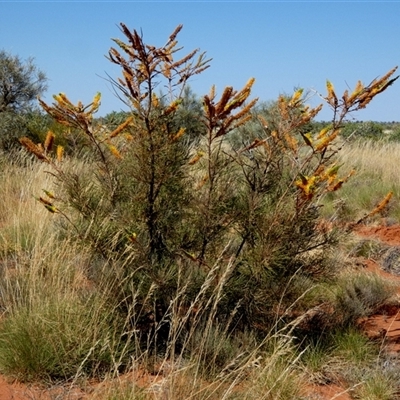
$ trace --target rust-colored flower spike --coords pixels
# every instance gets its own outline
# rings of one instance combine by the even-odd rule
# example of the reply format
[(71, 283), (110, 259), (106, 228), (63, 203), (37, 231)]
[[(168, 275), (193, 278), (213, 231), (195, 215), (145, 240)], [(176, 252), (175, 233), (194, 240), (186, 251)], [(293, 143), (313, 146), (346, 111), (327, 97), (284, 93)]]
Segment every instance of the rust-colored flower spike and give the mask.
[(29, 152), (33, 154), (40, 160), (48, 163), (51, 161), (50, 160), (46, 155), (43, 149), (37, 145), (32, 142), (32, 140), (26, 137), (23, 137), (19, 139), (19, 141)]
[[(139, 111), (144, 111), (140, 103), (150, 92), (151, 96), (154, 88), (159, 82), (155, 82), (155, 78), (159, 78), (163, 77), (168, 80), (169, 87), (175, 87), (179, 85), (184, 85), (189, 78), (194, 75), (200, 73), (209, 67), (210, 59), (206, 60), (205, 53), (199, 53), (199, 49), (193, 50), (178, 60), (174, 60), (174, 56), (181, 48), (177, 48), (177, 42), (176, 37), (182, 28), (182, 24), (178, 26), (169, 37), (167, 42), (164, 46), (160, 47), (145, 44), (140, 34), (135, 30), (131, 31), (121, 22), (121, 30), (128, 40), (128, 44), (118, 39), (112, 39), (123, 52), (122, 54), (115, 48), (109, 49), (109, 60), (114, 63), (122, 67), (124, 77), (112, 82), (121, 93), (127, 98), (129, 103)], [(152, 102), (148, 102), (147, 110), (152, 106)]]
[(398, 67), (395, 67), (382, 77), (383, 78), (373, 80), (368, 86), (363, 89), (359, 95), (355, 97), (354, 103), (357, 105), (357, 110), (360, 109), (365, 108), (368, 103), (378, 94), (384, 91), (396, 81), (399, 77), (399, 76), (389, 79), (395, 72)]
[(186, 130), (186, 128), (182, 127), (181, 127), (177, 133), (172, 137), (172, 140), (173, 142), (177, 140), (182, 136), (185, 134)]
[(393, 195), (393, 191), (390, 191), (380, 203), (373, 209), (369, 215), (370, 216), (374, 215), (382, 211), (388, 204)]
[[(255, 80), (251, 77), (242, 90), (236, 91), (231, 87), (227, 87), (224, 91), (219, 102), (214, 105), (215, 93), (215, 88), (212, 87), (210, 94), (203, 97), (203, 102), (207, 127), (210, 132), (214, 132), (214, 138), (219, 137), (224, 135), (233, 129), (242, 125), (251, 118), (250, 110), (251, 110), (258, 100), (257, 98), (244, 105), (245, 102), (248, 98)], [(234, 109), (243, 108), (235, 114), (233, 114)]]
[(189, 165), (193, 165), (197, 163), (205, 154), (204, 152), (200, 151), (196, 153), (196, 155), (191, 158), (188, 162)]
[(86, 134), (88, 133), (91, 122), (93, 118), (93, 113), (97, 112), (100, 102), (100, 93), (96, 94), (92, 103), (87, 106), (85, 106), (80, 102), (75, 106), (67, 97), (64, 93), (62, 93), (53, 96), (55, 102), (50, 106), (40, 99), (38, 100), (42, 108), (58, 122), (63, 125), (83, 129)]

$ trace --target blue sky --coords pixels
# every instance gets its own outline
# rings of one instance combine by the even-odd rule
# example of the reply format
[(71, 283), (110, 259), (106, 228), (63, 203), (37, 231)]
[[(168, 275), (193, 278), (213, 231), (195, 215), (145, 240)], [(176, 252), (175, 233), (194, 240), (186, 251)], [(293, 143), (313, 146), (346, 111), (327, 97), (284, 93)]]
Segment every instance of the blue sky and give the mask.
[[(143, 30), (145, 43), (161, 46), (179, 23), (185, 25), (177, 38), (186, 52), (198, 47), (212, 59), (211, 68), (191, 80), (191, 87), (199, 96), (208, 93), (212, 84), (216, 84), (218, 94), (228, 85), (240, 90), (250, 77), (256, 77), (253, 94), (263, 100), (275, 100), (280, 93), (291, 93), (296, 86), (325, 94), (325, 83), (328, 78), (339, 93), (348, 87), (352, 89), (358, 80), (368, 83), (400, 63), (400, 2), (333, 1), (329, 2), (273, 1), (185, 1), (181, 2), (155, 1), (96, 2), (92, 1), (0, 1), (0, 48), (24, 58), (33, 56), (38, 67), (46, 73), (49, 79), (49, 88), (44, 97), (49, 102), (57, 92), (65, 92), (72, 101), (89, 102), (98, 90), (103, 94), (100, 115), (125, 108), (115, 96), (106, 80), (108, 74), (116, 79), (121, 72), (105, 58), (114, 38), (125, 39), (118, 26), (122, 21), (131, 29)], [(400, 80), (372, 102), (367, 109), (353, 114), (355, 120), (400, 121)], [(329, 107), (325, 106), (318, 119), (328, 120), (331, 116)], [(320, 100), (316, 94), (310, 101), (312, 105), (318, 104)]]

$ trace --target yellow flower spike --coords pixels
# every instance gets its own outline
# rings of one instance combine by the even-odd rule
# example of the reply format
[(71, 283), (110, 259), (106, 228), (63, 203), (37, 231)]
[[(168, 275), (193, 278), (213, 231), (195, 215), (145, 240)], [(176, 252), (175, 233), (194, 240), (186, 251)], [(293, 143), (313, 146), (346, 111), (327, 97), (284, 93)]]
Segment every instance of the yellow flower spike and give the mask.
[(56, 213), (58, 212), (57, 208), (53, 205), (45, 205), (45, 207), (48, 211), (52, 213)]
[(336, 175), (339, 169), (343, 164), (339, 165), (338, 165), (335, 163), (329, 167), (326, 171), (326, 175), (329, 176), (331, 176)]
[(42, 189), (43, 191), (47, 196), (48, 197), (52, 199), (55, 199), (55, 197), (53, 193), (47, 190), (43, 189)]
[(73, 106), (73, 104), (71, 102), (64, 93), (60, 92), (58, 97), (62, 100), (61, 101), (66, 103), (71, 106)]
[(100, 92), (96, 92), (98, 93), (94, 96), (93, 101), (90, 108), (88, 112), (89, 114), (94, 113), (99, 109), (101, 97), (101, 93)]
[(137, 234), (135, 232), (131, 232), (131, 233), (127, 235), (128, 240), (132, 243), (135, 243), (137, 239)]
[(154, 92), (152, 95), (152, 103), (153, 107), (157, 108), (159, 105), (159, 100), (156, 94)]
[(317, 176), (307, 177), (309, 176), (300, 175), (300, 179), (295, 182), (295, 185), (302, 190), (304, 196), (309, 199), (312, 198), (316, 187), (315, 188), (316, 181), (317, 183), (318, 178)]
[(328, 80), (327, 79), (326, 85), (328, 93), (328, 95), (326, 99), (331, 106), (335, 107), (338, 105), (338, 101), (337, 97), (335, 93), (333, 84)]
[(59, 162), (62, 161), (64, 153), (64, 147), (60, 145), (58, 145), (56, 151), (57, 159)]
[(93, 100), (93, 104), (97, 105), (100, 101), (101, 97), (101, 93), (99, 92), (97, 92)]
[(317, 139), (320, 139), (326, 136), (327, 132), (332, 129), (332, 125), (330, 125), (322, 129), (319, 133), (317, 137)]
[(300, 100), (304, 90), (305, 89), (301, 88), (294, 93), (290, 101), (289, 100), (289, 105), (290, 107), (294, 107), (298, 105), (299, 101)]

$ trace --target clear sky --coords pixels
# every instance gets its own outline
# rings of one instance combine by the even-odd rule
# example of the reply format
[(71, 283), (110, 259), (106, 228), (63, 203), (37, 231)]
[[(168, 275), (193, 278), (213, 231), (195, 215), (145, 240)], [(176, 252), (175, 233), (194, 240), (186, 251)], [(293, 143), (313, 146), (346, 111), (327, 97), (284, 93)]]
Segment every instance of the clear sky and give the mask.
[[(145, 43), (161, 46), (179, 23), (185, 25), (177, 39), (187, 52), (198, 47), (213, 59), (209, 69), (191, 80), (191, 87), (198, 96), (208, 93), (212, 84), (216, 84), (218, 94), (228, 85), (240, 90), (250, 77), (256, 77), (253, 94), (263, 100), (275, 100), (280, 93), (291, 93), (296, 86), (325, 94), (325, 83), (329, 78), (338, 93), (353, 87), (359, 79), (366, 84), (400, 64), (400, 2), (396, 1), (274, 1), (101, 1), (0, 1), (0, 48), (24, 58), (33, 56), (38, 67), (46, 73), (49, 79), (49, 88), (44, 97), (49, 102), (57, 92), (65, 92), (72, 101), (89, 103), (98, 90), (103, 94), (100, 115), (123, 109), (123, 104), (115, 97), (106, 80), (107, 73), (116, 79), (121, 72), (104, 57), (113, 44), (111, 38), (125, 39), (118, 26), (122, 21), (131, 29), (142, 30)], [(400, 78), (394, 85), (375, 99), (366, 109), (353, 115), (355, 120), (400, 121)], [(328, 120), (331, 116), (329, 107), (325, 106), (318, 119)], [(311, 105), (319, 103), (318, 95), (311, 99)]]

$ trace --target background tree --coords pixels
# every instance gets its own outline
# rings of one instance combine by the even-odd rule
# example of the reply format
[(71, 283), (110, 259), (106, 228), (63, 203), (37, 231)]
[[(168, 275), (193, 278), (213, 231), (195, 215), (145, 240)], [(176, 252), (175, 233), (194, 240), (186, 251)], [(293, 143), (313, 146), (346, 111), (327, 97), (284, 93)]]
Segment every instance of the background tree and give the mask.
[(35, 66), (33, 58), (28, 58), (25, 62), (18, 56), (14, 56), (2, 50), (0, 53), (0, 112), (13, 111), (26, 111), (35, 99), (47, 89), (47, 79), (45, 74)]
[(44, 93), (47, 88), (47, 80), (46, 76), (34, 63), (33, 58), (29, 58), (25, 61), (18, 56), (12, 55), (2, 50), (0, 52), (0, 144), (3, 149), (8, 149), (16, 143), (16, 139), (20, 136), (26, 135), (30, 136), (27, 124), (27, 119), (34, 108), (32, 106), (35, 99)]

